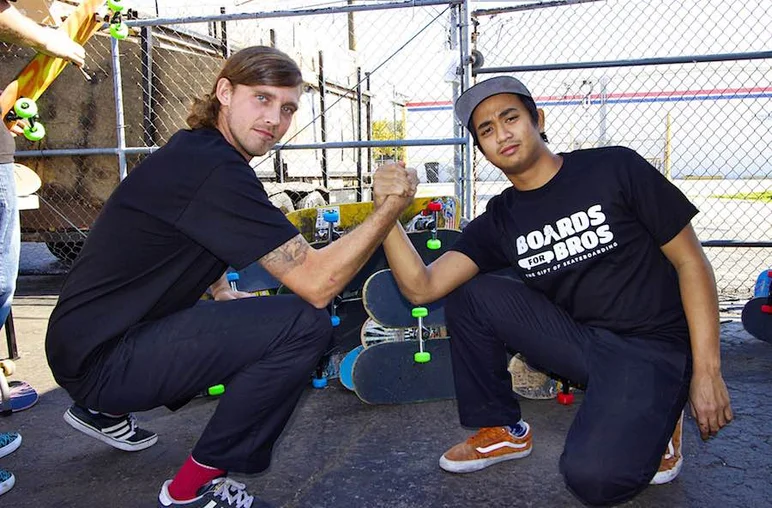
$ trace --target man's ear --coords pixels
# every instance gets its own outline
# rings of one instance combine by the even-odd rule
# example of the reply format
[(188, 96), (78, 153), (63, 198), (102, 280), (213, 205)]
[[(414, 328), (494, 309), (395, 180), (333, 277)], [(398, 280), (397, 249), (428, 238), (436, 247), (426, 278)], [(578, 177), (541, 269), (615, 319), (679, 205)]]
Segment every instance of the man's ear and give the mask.
[(226, 78), (220, 78), (217, 83), (215, 91), (216, 96), (222, 106), (229, 106), (230, 104), (233, 92), (233, 86), (231, 82)]
[(537, 108), (538, 126), (538, 128), (540, 133), (544, 133), (545, 131), (545, 114), (543, 109), (541, 108)]

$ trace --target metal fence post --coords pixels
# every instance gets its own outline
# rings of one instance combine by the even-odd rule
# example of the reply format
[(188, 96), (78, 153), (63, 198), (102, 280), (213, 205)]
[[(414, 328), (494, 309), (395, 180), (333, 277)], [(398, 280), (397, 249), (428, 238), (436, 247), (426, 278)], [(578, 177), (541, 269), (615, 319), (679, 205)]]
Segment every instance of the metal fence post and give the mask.
[[(471, 19), (469, 5), (469, 0), (464, 0), (460, 7), (460, 42), (461, 68), (463, 69), (461, 89), (461, 93), (471, 86), (471, 65), (469, 56), (470, 38), (469, 27), (471, 23)], [(473, 191), (474, 179), (472, 161), (472, 155), (474, 148), (471, 137), (467, 131), (467, 141), (465, 147), (463, 173), (463, 193), (461, 197), (462, 205), (464, 212), (464, 216), (471, 220), (475, 216), (474, 211), (474, 195)], [(462, 126), (465, 133), (467, 126)]]
[(111, 45), (113, 84), (116, 116), (117, 151), (119, 167), (119, 177), (121, 181), (127, 176), (126, 151), (126, 141), (123, 100), (122, 83), (119, 48), (119, 43), (117, 39), (111, 38)]
[(146, 146), (154, 146), (157, 142), (157, 131), (155, 123), (153, 78), (154, 74), (153, 65), (153, 42), (152, 27), (141, 27), (140, 34), (142, 65), (142, 83), (143, 105), (143, 121), (144, 125), (143, 134), (143, 140)]

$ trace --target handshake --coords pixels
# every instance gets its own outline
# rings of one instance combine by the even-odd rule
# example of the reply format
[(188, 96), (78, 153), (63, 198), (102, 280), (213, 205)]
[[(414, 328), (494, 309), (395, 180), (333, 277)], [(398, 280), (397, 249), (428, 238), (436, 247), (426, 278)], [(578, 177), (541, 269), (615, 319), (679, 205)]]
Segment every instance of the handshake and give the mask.
[(376, 209), (380, 207), (388, 201), (394, 201), (399, 207), (401, 211), (409, 206), (415, 196), (417, 190), (418, 180), (416, 170), (411, 168), (406, 168), (404, 162), (399, 162), (395, 163), (389, 163), (379, 167), (373, 175), (373, 201)]

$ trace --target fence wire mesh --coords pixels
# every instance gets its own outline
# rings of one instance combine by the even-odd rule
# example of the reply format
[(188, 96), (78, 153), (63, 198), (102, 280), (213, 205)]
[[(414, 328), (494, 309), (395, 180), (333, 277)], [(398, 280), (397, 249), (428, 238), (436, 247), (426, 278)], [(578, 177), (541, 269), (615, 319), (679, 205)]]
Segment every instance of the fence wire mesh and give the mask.
[[(634, 1), (608, 0), (600, 2), (567, 2), (572, 5), (548, 7), (520, 5), (518, 12), (473, 11), (472, 47), (483, 54), (486, 68), (515, 67), (514, 74), (530, 88), (538, 105), (544, 109), (551, 150), (559, 151), (620, 144), (635, 149), (675, 183), (701, 211), (693, 223), (701, 241), (772, 242), (772, 61), (769, 57), (772, 16), (772, 3), (761, 1), (688, 1), (642, 0)], [(757, 273), (769, 267), (771, 248), (710, 247), (706, 251), (713, 264), (722, 297), (749, 296)], [(489, 199), (510, 184), (477, 152), (474, 159), (475, 213), (480, 213)], [(645, 65), (645, 60), (664, 57), (693, 57), (694, 62)], [(565, 68), (608, 61), (618, 62), (605, 67)], [(497, 72), (481, 72), (476, 79), (487, 79)]]

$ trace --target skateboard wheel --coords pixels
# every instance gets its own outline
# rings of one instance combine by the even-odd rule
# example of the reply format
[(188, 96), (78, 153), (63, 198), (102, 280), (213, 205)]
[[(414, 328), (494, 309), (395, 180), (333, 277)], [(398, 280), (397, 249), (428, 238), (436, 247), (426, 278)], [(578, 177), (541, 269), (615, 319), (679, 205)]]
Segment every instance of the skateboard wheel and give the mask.
[(230, 282), (240, 281), (240, 276), (238, 273), (234, 272), (229, 272), (226, 276), (227, 281)]
[(45, 129), (43, 125), (39, 123), (36, 123), (32, 125), (24, 128), (24, 135), (28, 140), (33, 141), (40, 141), (44, 137), (46, 133)]
[(15, 370), (15, 362), (8, 360), (0, 361), (0, 370), (4, 376), (10, 376), (14, 374)]
[(225, 387), (223, 384), (220, 384), (209, 387), (206, 392), (208, 396), (220, 396), (225, 393)]
[(38, 113), (38, 109), (35, 101), (31, 99), (25, 98), (19, 98), (14, 104), (14, 111), (17, 116), (24, 119), (35, 117)]
[(321, 378), (313, 378), (312, 381), (312, 386), (317, 389), (321, 389), (326, 387), (327, 385), (327, 379), (323, 377)]
[(417, 307), (412, 309), (411, 313), (413, 318), (423, 318), (428, 316), (428, 309), (424, 307)]
[(433, 201), (428, 203), (427, 207), (430, 212), (437, 212), (441, 211), (443, 207), (442, 203), (435, 201)]
[(122, 12), (125, 8), (126, 7), (123, 1), (121, 0), (108, 0), (107, 3), (108, 9), (114, 12)]
[(439, 250), (441, 247), (441, 240), (439, 239), (434, 238), (427, 240), (427, 248), (430, 250)]
[(572, 405), (574, 401), (574, 394), (572, 393), (562, 393), (562, 392), (557, 394), (557, 402), (563, 405)]
[(112, 37), (118, 40), (122, 40), (127, 38), (129, 34), (129, 30), (127, 24), (120, 22), (122, 23), (111, 23), (110, 28), (110, 33)]
[(341, 321), (340, 317), (336, 315), (337, 316), (331, 316), (331, 322), (333, 327), (336, 327), (340, 325)]
[(339, 221), (339, 212), (335, 210), (328, 210), (323, 213), (323, 220), (328, 223), (334, 223)]
[(417, 363), (426, 363), (430, 362), (431, 358), (431, 354), (428, 352), (416, 352), (414, 355), (414, 361)]
[(772, 305), (762, 305), (761, 308), (761, 312), (767, 314), (772, 314)]

